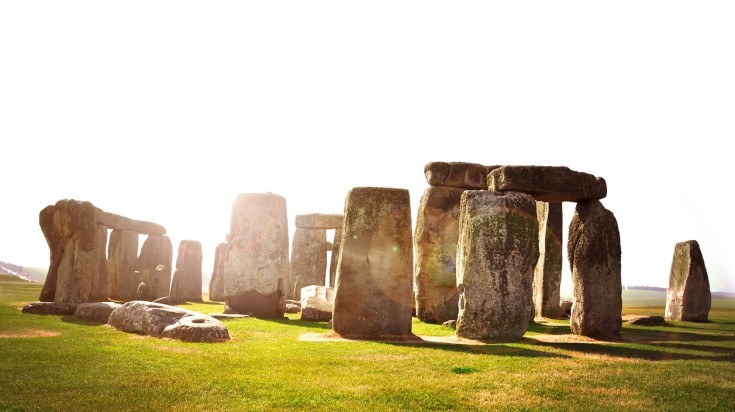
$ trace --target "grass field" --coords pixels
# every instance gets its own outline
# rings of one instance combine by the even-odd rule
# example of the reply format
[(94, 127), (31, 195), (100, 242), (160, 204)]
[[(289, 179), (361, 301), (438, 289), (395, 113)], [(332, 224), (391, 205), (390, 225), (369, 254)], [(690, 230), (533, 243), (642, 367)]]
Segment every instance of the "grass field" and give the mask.
[[(326, 323), (301, 322), (296, 314), (279, 321), (244, 319), (227, 322), (232, 341), (221, 344), (192, 344), (122, 333), (104, 325), (83, 322), (71, 317), (24, 315), (18, 309), (26, 302), (36, 300), (41, 285), (0, 280), (0, 410), (60, 411), (133, 410), (211, 411), (224, 410), (343, 410), (347, 411), (420, 410), (732, 410), (735, 399), (735, 301), (714, 299), (711, 324), (675, 322), (673, 327), (624, 327), (623, 340), (616, 342), (595, 341), (570, 335), (567, 321), (549, 321), (533, 325), (521, 341), (480, 345), (383, 343), (377, 342), (307, 342), (298, 340), (303, 333), (329, 331)], [(414, 334), (448, 337), (450, 330), (414, 321)], [(624, 314), (663, 314), (663, 306), (647, 306), (634, 299), (635, 306), (625, 306)], [(222, 305), (208, 302), (182, 305), (205, 313), (222, 312)]]

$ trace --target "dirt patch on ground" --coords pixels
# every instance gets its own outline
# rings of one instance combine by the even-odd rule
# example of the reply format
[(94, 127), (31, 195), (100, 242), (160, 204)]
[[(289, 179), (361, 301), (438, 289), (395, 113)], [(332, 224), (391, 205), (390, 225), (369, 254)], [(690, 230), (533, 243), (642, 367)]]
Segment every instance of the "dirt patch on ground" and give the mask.
[(5, 332), (0, 334), (0, 339), (7, 338), (39, 338), (59, 336), (62, 334), (58, 332), (44, 330), (21, 330), (23, 331)]
[[(535, 334), (530, 336), (525, 336), (526, 340), (527, 339), (535, 340), (540, 342), (563, 343), (599, 343), (603, 341), (599, 341), (595, 339), (580, 335), (570, 334)], [(616, 343), (612, 342), (604, 341), (605, 343)]]

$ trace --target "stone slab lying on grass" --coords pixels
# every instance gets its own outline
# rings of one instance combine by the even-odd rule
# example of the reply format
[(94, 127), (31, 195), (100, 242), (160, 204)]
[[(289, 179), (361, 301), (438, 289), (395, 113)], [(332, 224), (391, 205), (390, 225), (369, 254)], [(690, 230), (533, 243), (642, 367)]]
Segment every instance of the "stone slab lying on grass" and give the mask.
[(87, 303), (79, 304), (74, 314), (74, 316), (80, 319), (103, 323), (107, 323), (112, 311), (122, 305), (112, 302), (95, 302), (93, 303)]
[(66, 303), (44, 302), (32, 302), (25, 305), (22, 309), (22, 313), (44, 315), (73, 315), (79, 304), (75, 303)]
[(301, 307), (297, 305), (291, 304), (286, 304), (286, 308), (285, 313), (295, 314), (296, 313), (300, 313), (301, 311)]
[(660, 316), (637, 316), (628, 320), (627, 323), (628, 325), (647, 326), (668, 326), (667, 322), (665, 321), (664, 317)]
[(210, 313), (209, 316), (221, 321), (247, 318), (251, 317), (249, 315), (237, 314), (212, 313)]
[(146, 335), (163, 338), (171, 338), (189, 342), (222, 342), (230, 339), (228, 331), (222, 322), (209, 316), (196, 312), (172, 306), (150, 302), (140, 301), (132, 301), (124, 304), (113, 311), (108, 320), (108, 324), (121, 331)]
[(332, 319), (334, 303), (334, 289), (326, 286), (311, 285), (302, 288), (300, 293), (301, 297), (301, 319), (313, 321), (328, 321)]

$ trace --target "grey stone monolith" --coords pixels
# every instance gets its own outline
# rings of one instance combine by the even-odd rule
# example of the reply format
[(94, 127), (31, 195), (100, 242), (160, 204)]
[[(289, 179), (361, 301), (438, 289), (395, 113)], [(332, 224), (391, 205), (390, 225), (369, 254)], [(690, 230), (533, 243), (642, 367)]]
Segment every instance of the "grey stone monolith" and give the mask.
[(677, 243), (675, 247), (670, 273), (669, 284), (665, 314), (667, 320), (702, 322), (707, 322), (711, 304), (711, 294), (708, 276), (700, 246), (695, 239), (683, 242)]
[(135, 268), (138, 252), (138, 233), (131, 230), (123, 230), (117, 229), (111, 231), (108, 248), (108, 293), (109, 297), (116, 300), (129, 301), (136, 299), (137, 289), (139, 282), (138, 277), (135, 272)]
[(534, 275), (534, 295), (535, 317), (560, 318), (560, 289), (562, 270), (562, 230), (563, 225), (562, 204), (536, 201), (537, 215), (539, 223), (539, 259), (536, 265)]
[(179, 245), (176, 262), (176, 269), (174, 273), (169, 297), (171, 302), (194, 301), (202, 301), (202, 253), (201, 242), (194, 240), (182, 240)]

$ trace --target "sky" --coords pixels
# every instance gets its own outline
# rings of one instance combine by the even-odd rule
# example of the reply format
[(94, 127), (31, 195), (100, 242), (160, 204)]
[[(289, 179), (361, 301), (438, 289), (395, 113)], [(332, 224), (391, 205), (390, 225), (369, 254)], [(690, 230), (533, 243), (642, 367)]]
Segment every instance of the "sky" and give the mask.
[[(693, 238), (700, 242), (713, 291), (735, 291), (735, 220), (726, 208), (734, 204), (731, 142), (735, 133), (735, 4), (724, 1), (698, 2), (667, 1), (569, 2), (308, 1), (256, 2), (130, 1), (0, 2), (0, 186), (0, 260), (30, 267), (48, 265), (48, 249), (38, 224), (38, 211), (64, 197), (90, 201), (106, 211), (164, 224), (176, 246), (182, 238), (202, 241), (205, 271), (211, 271), (215, 246), (228, 234), (231, 207), (238, 193), (274, 192), (286, 197), (290, 230), (298, 213), (342, 213), (345, 196), (352, 186), (408, 188), (415, 220), (419, 198), (427, 186), (422, 169), (429, 161), (461, 161), (489, 164), (565, 166), (606, 178), (609, 193), (602, 203), (616, 215), (621, 233), (623, 285), (667, 286), (674, 244)], [(565, 260), (562, 289), (571, 287), (569, 267)], [(564, 204), (565, 228), (573, 215), (574, 204)]]

